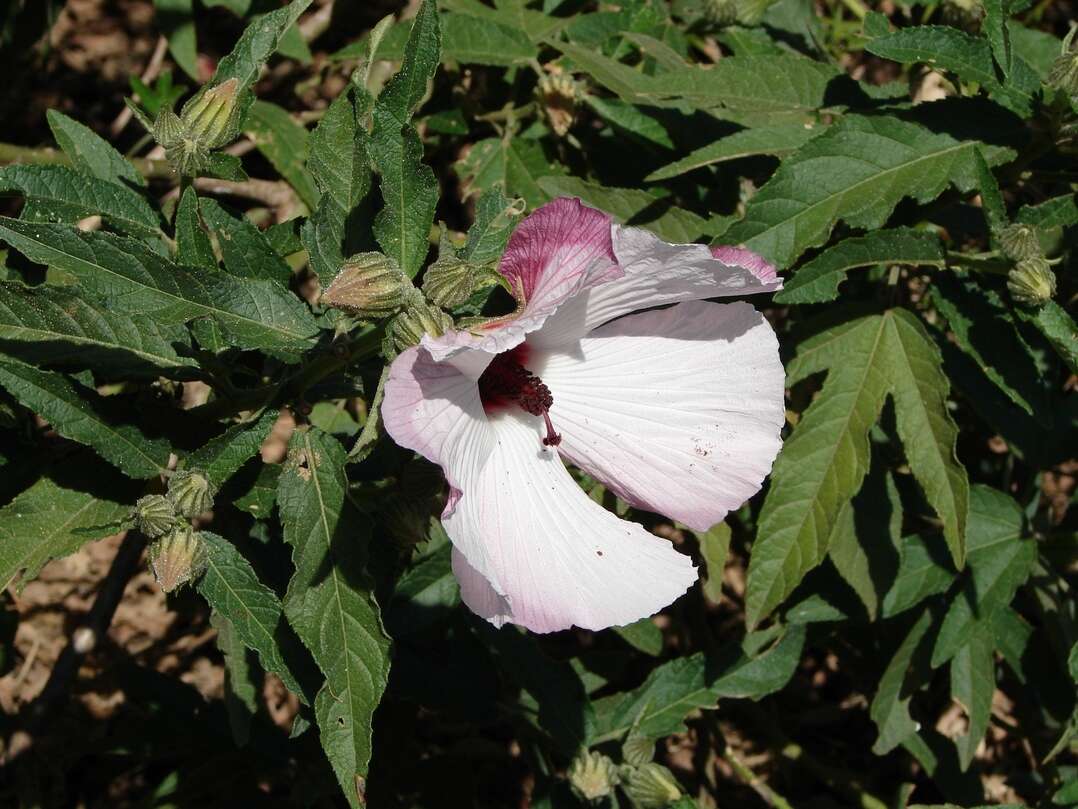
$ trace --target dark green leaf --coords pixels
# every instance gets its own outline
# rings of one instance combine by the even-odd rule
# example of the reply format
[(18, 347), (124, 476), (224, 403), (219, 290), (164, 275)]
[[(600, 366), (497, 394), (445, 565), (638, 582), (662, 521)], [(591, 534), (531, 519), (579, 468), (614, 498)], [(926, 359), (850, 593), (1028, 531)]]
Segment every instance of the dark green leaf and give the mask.
[(912, 719), (909, 713), (910, 695), (925, 678), (925, 663), (930, 651), (932, 638), (930, 631), (935, 623), (933, 610), (925, 609), (911, 628), (889, 663), (879, 683), (878, 689), (870, 707), (870, 716), (877, 726), (879, 735), (872, 749), (876, 755), (884, 755), (918, 732), (920, 725)]
[(715, 141), (666, 166), (653, 172), (645, 177), (645, 181), (657, 181), (671, 178), (708, 165), (755, 155), (787, 156), (826, 130), (826, 126), (798, 123), (742, 130)]
[(956, 738), (955, 743), (958, 750), (960, 765), (963, 770), (968, 769), (986, 732), (991, 712), (993, 694), (995, 690), (994, 638), (990, 627), (982, 624), (966, 644), (961, 647), (951, 661), (950, 670), (951, 696), (964, 709), (969, 721), (967, 733)]
[(213, 78), (207, 86), (216, 86), (233, 78), (237, 79), (241, 89), (251, 87), (264, 64), (277, 49), (284, 34), (296, 21), (302, 12), (311, 4), (311, 0), (294, 0), (289, 5), (258, 17), (248, 26), (230, 53), (220, 60)]
[(230, 478), (251, 458), (257, 454), (277, 420), (279, 412), (273, 409), (267, 409), (256, 421), (233, 425), (224, 432), (187, 456), (185, 463), (186, 468), (197, 470), (205, 474), (214, 486), (219, 488)]
[(178, 206), (175, 218), (176, 258), (178, 263), (212, 271), (217, 269), (218, 263), (208, 236), (202, 227), (199, 210), (199, 199), (194, 188), (188, 188), (184, 193)]
[(301, 199), (312, 211), (316, 207), (319, 195), (314, 180), (306, 166), (309, 136), (305, 127), (295, 121), (287, 111), (276, 105), (262, 101), (255, 101), (244, 123), (245, 129), (260, 151), (274, 167), (293, 187)]
[(54, 138), (77, 170), (103, 180), (122, 185), (126, 182), (138, 186), (145, 186), (145, 181), (132, 164), (106, 141), (84, 125), (56, 110), (50, 109), (47, 113), (47, 119)]
[(204, 198), (199, 201), (199, 210), (206, 225), (216, 237), (221, 253), (225, 270), (232, 275), (247, 279), (263, 279), (273, 281), (286, 288), (292, 275), (291, 268), (273, 249), (261, 231), (243, 216), (234, 216), (213, 199)]

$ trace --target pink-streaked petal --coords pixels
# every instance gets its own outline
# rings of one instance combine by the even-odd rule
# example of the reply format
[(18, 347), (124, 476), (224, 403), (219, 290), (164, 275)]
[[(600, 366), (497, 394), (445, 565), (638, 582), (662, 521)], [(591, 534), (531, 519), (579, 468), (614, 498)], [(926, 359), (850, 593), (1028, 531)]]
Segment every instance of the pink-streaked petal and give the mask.
[(490, 421), (496, 439), (492, 454), (477, 476), (466, 481), (454, 508), (443, 515), (443, 524), (461, 558), (453, 566), (462, 583), (462, 598), (475, 611), (498, 626), (508, 621), (538, 632), (550, 632), (575, 626), (596, 630), (630, 623), (652, 614), (678, 598), (697, 578), (690, 558), (677, 552), (668, 541), (646, 532), (640, 525), (621, 520), (589, 499), (570, 476), (556, 451), (541, 446), (542, 420), (507, 413)]
[(554, 397), (550, 417), (563, 439), (559, 449), (565, 458), (598, 479), (629, 503), (676, 519), (697, 530), (706, 530), (758, 491), (780, 447), (780, 432), (784, 422), (784, 377), (776, 336), (767, 321), (747, 303), (686, 302), (670, 308), (627, 316), (599, 328), (579, 341), (579, 351), (535, 356), (528, 366), (542, 377)]
[(777, 282), (780, 286), (774, 289), (782, 287), (775, 266), (755, 252), (741, 247), (717, 245), (710, 248), (713, 257), (729, 266), (743, 267), (753, 274), (762, 284), (772, 284)]
[(615, 256), (624, 273), (621, 278), (591, 287), (560, 308), (528, 341), (539, 347), (549, 349), (571, 346), (579, 337), (609, 321), (629, 313), (676, 302), (768, 292), (781, 289), (782, 283), (771, 267), (753, 252), (727, 247), (718, 259), (707, 246), (695, 244), (669, 244), (645, 229), (616, 226), (612, 230)]
[(577, 277), (584, 274), (609, 272), (615, 263), (611, 232), (611, 218), (607, 214), (584, 205), (579, 199), (562, 197), (540, 207), (522, 221), (513, 233), (499, 265), (499, 271), (509, 282), (511, 289), (518, 291), (525, 302), (530, 302), (567, 278)]
[(451, 331), (439, 337), (424, 336), (422, 344), (435, 360), (442, 361), (469, 351), (478, 351), (493, 355), (507, 351), (520, 344), (529, 333), (536, 331), (565, 303), (588, 287), (620, 277), (622, 272), (614, 261), (610, 216), (582, 204), (576, 198), (558, 198), (536, 210), (522, 221), (512, 235), (498, 270), (506, 278), (521, 304), (521, 309), (515, 314), (467, 331)]
[(449, 483), (458, 489), (461, 480), (476, 476), (494, 448), (494, 437), (482, 405), (475, 379), (457, 369), (454, 364), (435, 362), (422, 347), (413, 347), (400, 354), (393, 362), (386, 382), (381, 411), (385, 428), (397, 444), (414, 451), (442, 467)]

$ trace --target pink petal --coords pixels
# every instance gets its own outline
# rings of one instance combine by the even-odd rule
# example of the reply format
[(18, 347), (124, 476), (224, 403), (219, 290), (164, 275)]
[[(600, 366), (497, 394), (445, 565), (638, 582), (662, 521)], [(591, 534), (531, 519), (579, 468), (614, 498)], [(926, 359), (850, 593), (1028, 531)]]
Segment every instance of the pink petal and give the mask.
[(654, 613), (680, 596), (697, 578), (690, 559), (674, 550), (670, 543), (647, 532), (639, 525), (621, 520), (588, 498), (567, 472), (557, 452), (541, 447), (540, 419), (507, 414), (491, 421), (497, 442), (489, 460), (478, 475), (465, 481), (459, 501), (443, 515), (443, 523), (458, 552), (454, 564), (466, 605), (498, 626), (508, 621), (538, 632), (550, 632), (576, 626), (593, 630), (630, 623)]
[(584, 205), (576, 198), (558, 198), (536, 210), (523, 220), (511, 236), (498, 270), (516, 291), (523, 308), (514, 315), (472, 331), (454, 331), (437, 338), (424, 337), (423, 344), (436, 360), (444, 360), (472, 349), (495, 355), (509, 350), (523, 341), (526, 335), (537, 330), (567, 301), (589, 286), (621, 276), (621, 271), (615, 263), (611, 238), (611, 220), (608, 215)]
[(625, 274), (620, 278), (592, 287), (559, 309), (529, 341), (538, 346), (550, 349), (568, 345), (591, 330), (618, 317), (632, 312), (682, 301), (768, 292), (780, 289), (782, 285), (772, 267), (750, 251), (725, 247), (717, 258), (707, 246), (694, 244), (669, 244), (646, 230), (616, 226), (612, 227), (615, 257)]
[(631, 315), (597, 329), (579, 342), (579, 351), (554, 353), (528, 363), (554, 395), (550, 416), (563, 441), (559, 448), (565, 458), (598, 479), (631, 504), (674, 518), (697, 530), (706, 530), (758, 491), (779, 449), (784, 416), (784, 373), (774, 332), (766, 320), (747, 303), (686, 302), (667, 309)]

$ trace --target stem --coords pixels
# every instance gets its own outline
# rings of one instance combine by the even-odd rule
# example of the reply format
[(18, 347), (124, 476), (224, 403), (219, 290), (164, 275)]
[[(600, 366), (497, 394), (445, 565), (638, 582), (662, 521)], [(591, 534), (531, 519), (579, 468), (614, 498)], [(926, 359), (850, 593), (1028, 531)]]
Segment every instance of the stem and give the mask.
[(755, 791), (770, 805), (778, 809), (794, 809), (787, 799), (757, 777), (755, 773), (736, 756), (727, 743), (723, 753), (723, 757), (741, 780)]
[[(71, 166), (71, 161), (62, 151), (49, 147), (35, 148), (0, 142), (0, 165), (15, 164), (53, 164)], [(167, 160), (155, 160), (144, 158), (129, 158), (133, 165), (146, 179), (162, 179), (175, 176)]]

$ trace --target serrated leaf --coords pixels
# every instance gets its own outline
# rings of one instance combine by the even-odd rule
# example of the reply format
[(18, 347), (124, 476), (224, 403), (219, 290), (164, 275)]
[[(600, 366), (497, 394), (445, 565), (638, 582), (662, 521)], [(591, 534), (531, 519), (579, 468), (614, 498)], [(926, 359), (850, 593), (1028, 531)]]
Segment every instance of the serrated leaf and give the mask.
[(126, 182), (136, 186), (145, 186), (145, 181), (132, 164), (106, 141), (86, 126), (56, 110), (50, 108), (47, 112), (47, 120), (54, 137), (61, 149), (77, 170), (103, 180), (122, 185)]
[(347, 220), (361, 200), (368, 194), (371, 186), (371, 171), (368, 158), (369, 136), (366, 129), (358, 125), (357, 116), (368, 111), (373, 101), (367, 92), (351, 84), (331, 105), (311, 135), (308, 167), (321, 194), (317, 206), (301, 232), (302, 243), (308, 252), (310, 263), (324, 289), (340, 270), (344, 258)]
[(932, 300), (946, 319), (956, 345), (975, 362), (989, 379), (1012, 401), (1030, 415), (1046, 406), (1044, 393), (1039, 384), (1039, 372), (1031, 350), (1016, 330), (1009, 312), (995, 292), (983, 289), (972, 280), (960, 280), (948, 274), (940, 274), (932, 287)]
[(614, 127), (615, 131), (628, 133), (651, 144), (655, 144), (671, 151), (676, 147), (668, 130), (668, 126), (636, 105), (624, 102), (619, 99), (605, 98), (589, 94), (584, 97), (583, 102), (593, 109), (596, 113)]
[(241, 89), (251, 87), (264, 64), (277, 49), (283, 36), (313, 0), (293, 0), (289, 5), (258, 17), (249, 24), (229, 54), (220, 60), (213, 78), (206, 86), (216, 86), (233, 78), (237, 79)]
[(837, 220), (845, 220), (850, 226), (874, 229), (881, 227), (896, 206), (907, 195), (922, 203), (932, 200), (953, 183), (963, 191), (975, 187), (977, 180), (974, 163), (976, 141), (959, 141), (946, 134), (934, 132), (918, 124), (887, 117), (865, 117), (849, 115), (787, 159), (747, 205), (745, 217), (728, 231), (727, 238), (754, 250), (782, 268), (790, 265), (803, 251), (825, 242)]
[(716, 230), (712, 223), (693, 213), (674, 206), (671, 201), (644, 191), (626, 188), (610, 188), (574, 177), (545, 177), (540, 180), (540, 186), (550, 197), (565, 196), (578, 197), (584, 202), (609, 214), (619, 223), (647, 228), (667, 241), (675, 243), (691, 243), (705, 235), (713, 235)]
[(282, 468), (280, 464), (263, 464), (259, 469), (257, 476), (248, 489), (238, 496), (233, 502), (236, 507), (252, 515), (257, 519), (263, 519), (269, 517), (275, 504), (279, 478)]
[(1026, 224), (1030, 224), (1045, 229), (1056, 227), (1068, 227), (1078, 224), (1078, 197), (1074, 194), (1065, 194), (1036, 205), (1028, 205), (1020, 208), (1015, 217), (1015, 221)]
[(296, 653), (296, 641), (284, 619), (281, 603), (272, 589), (261, 582), (250, 564), (232, 544), (219, 535), (203, 530), (200, 534), (205, 552), (206, 570), (196, 586), (199, 592), (216, 612), (228, 619), (242, 643), (257, 653), (264, 668), (278, 676), (287, 688), (295, 694), (306, 704), (307, 698), (298, 676), (284, 656), (287, 650)]
[(37, 576), (40, 570), (49, 560), (70, 554), (89, 541), (116, 533), (116, 525), (128, 515), (132, 505), (116, 502), (95, 492), (66, 488), (50, 478), (41, 478), (0, 510), (0, 588), (6, 590), (18, 576), (21, 585)]
[(375, 218), (374, 233), (384, 253), (393, 258), (409, 277), (415, 277), (421, 268), (429, 249), (429, 234), (438, 200), (439, 186), (433, 171), (423, 161), (423, 145), (410, 121), (436, 71), (440, 56), (440, 26), (434, 0), (425, 0), (415, 20), (400, 70), (387, 84), (375, 103), (373, 114), (374, 125), (370, 140), (370, 153), (373, 164), (380, 176), (380, 188), (385, 205)]
[(507, 195), (524, 198), (529, 209), (534, 209), (550, 199), (549, 194), (540, 187), (539, 180), (544, 177), (566, 173), (564, 168), (548, 158), (540, 142), (518, 138), (489, 138), (475, 143), (465, 157), (453, 167), (464, 183), (466, 195), (501, 187)]
[(262, 280), (241, 280), (225, 273), (177, 265), (135, 241), (100, 232), (82, 233), (63, 226), (32, 224), (0, 217), (0, 237), (33, 261), (66, 270), (77, 277), (82, 287), (105, 303), (132, 314), (152, 315), (161, 324), (177, 324), (204, 317), (214, 318), (235, 346), (266, 351), (287, 361), (293, 361), (312, 344), (318, 327), (306, 306), (299, 299), (275, 283)]
[(148, 478), (157, 476), (165, 469), (170, 451), (168, 443), (162, 439), (146, 437), (135, 425), (122, 421), (125, 414), (111, 402), (94, 391), (70, 380), (61, 374), (41, 370), (13, 361), (0, 361), (0, 385), (23, 405), (50, 423), (55, 431), (66, 438), (88, 446), (131, 478)]
[(870, 706), (870, 715), (878, 730), (878, 737), (871, 750), (877, 755), (884, 755), (897, 747), (920, 730), (920, 725), (912, 719), (909, 713), (910, 694), (926, 676), (925, 671), (932, 638), (929, 633), (935, 622), (933, 610), (926, 608), (917, 619), (898, 648), (881, 677), (877, 691)]
[(439, 6), (446, 10), (456, 12), (480, 19), (485, 19), (502, 24), (507, 27), (524, 31), (533, 42), (537, 42), (561, 29), (568, 21), (550, 14), (526, 8), (522, 3), (499, 3), (495, 9), (478, 0), (440, 0)]
[(701, 708), (714, 709), (721, 698), (759, 698), (782, 688), (792, 675), (800, 659), (805, 639), (805, 626), (788, 626), (777, 642), (768, 644), (775, 636), (772, 630), (747, 636), (743, 641), (724, 645), (711, 660), (702, 653), (674, 659), (654, 669), (642, 685), (635, 690), (596, 700), (597, 725), (589, 744), (622, 737), (634, 724), (638, 733), (649, 738), (656, 738), (684, 730), (683, 721), (690, 711)]
[(59, 365), (78, 368), (90, 368), (133, 376), (191, 378), (197, 365), (193, 357), (177, 354), (177, 347), (190, 353), (189, 337), (183, 327), (159, 324), (150, 318), (118, 313), (68, 289), (44, 286), (33, 288), (10, 282), (0, 282), (0, 353), (30, 364)]
[(151, 238), (159, 235), (159, 217), (147, 201), (134, 190), (57, 165), (10, 165), (0, 169), (0, 191), (17, 191), (25, 200), (21, 218), (26, 221), (74, 224), (85, 218), (98, 215), (109, 225), (128, 234)]
[(1071, 372), (1078, 375), (1078, 325), (1072, 316), (1056, 302), (1051, 300), (1032, 312), (1024, 309), (1019, 310), (1020, 317), (1027, 322), (1032, 323), (1049, 342)]
[(994, 614), (1009, 605), (1019, 587), (1029, 576), (1036, 558), (1036, 543), (1029, 539), (1022, 539), (1023, 515), (1017, 503), (1004, 493), (979, 484), (971, 492), (968, 531), (968, 555), (969, 569), (962, 588), (953, 599), (936, 636), (930, 664), (935, 668), (950, 660), (963, 646), (969, 643), (980, 627), (990, 627)]
[(839, 287), (849, 270), (884, 263), (942, 268), (946, 266), (944, 251), (938, 237), (933, 233), (906, 228), (873, 231), (862, 237), (849, 238), (824, 251), (801, 267), (785, 284), (783, 289), (776, 293), (774, 300), (779, 303), (818, 303), (833, 300), (838, 297)]
[(241, 215), (237, 216), (225, 210), (216, 200), (205, 198), (199, 200), (199, 210), (206, 225), (215, 236), (220, 249), (225, 270), (238, 278), (269, 280), (287, 288), (292, 275), (291, 267), (275, 252), (262, 232), (252, 223)]
[[(1032, 94), (1026, 90), (1027, 82), (1010, 82), (1005, 86), (996, 78), (992, 58), (992, 48), (987, 39), (973, 36), (951, 26), (922, 25), (902, 29), (870, 41), (865, 49), (880, 57), (907, 64), (920, 62), (955, 73), (962, 80), (981, 84), (996, 101), (1023, 117), (1030, 115), (1033, 102)], [(1029, 69), (1023, 62), (1022, 67)]]
[(188, 187), (180, 200), (175, 217), (176, 258), (178, 263), (212, 271), (217, 269), (217, 260), (211, 243), (201, 224), (199, 209), (199, 199), (194, 187)]
[(756, 155), (787, 156), (826, 130), (826, 126), (821, 124), (788, 124), (747, 129), (739, 131), (711, 143), (668, 165), (653, 172), (644, 178), (646, 183), (672, 178), (705, 166)]
[(981, 626), (973, 636), (955, 655), (950, 664), (950, 685), (952, 698), (963, 707), (968, 719), (968, 731), (954, 740), (958, 751), (960, 767), (964, 772), (972, 762), (978, 746), (984, 737), (989, 721), (995, 684), (994, 640), (990, 626)]
[(476, 264), (498, 261), (504, 251), (510, 235), (520, 218), (520, 213), (498, 187), (482, 194), (476, 203), (474, 221), (467, 233), (467, 240), (461, 251), (461, 257)]
[(623, 640), (632, 647), (645, 654), (653, 657), (661, 655), (664, 643), (662, 630), (649, 618), (641, 619), (632, 624), (612, 627), (613, 631)]
[(295, 190), (301, 199), (312, 211), (316, 207), (319, 195), (314, 180), (306, 166), (308, 156), (309, 134), (305, 127), (294, 120), (288, 112), (279, 106), (259, 100), (253, 104), (244, 123), (244, 128), (263, 155)]
[(771, 487), (760, 516), (757, 539), (752, 548), (746, 595), (747, 620), (752, 627), (773, 610), (826, 555), (832, 530), (844, 504), (860, 490), (869, 462), (868, 430), (876, 421), (889, 394), (894, 400), (898, 430), (912, 471), (941, 518), (946, 541), (957, 564), (962, 565), (969, 488), (964, 470), (954, 457), (957, 428), (946, 410), (947, 379), (941, 371), (939, 353), (914, 315), (904, 310), (895, 309), (845, 322), (803, 341), (787, 370), (789, 384), (829, 368), (822, 392), (806, 411), (774, 464)]
[(198, 470), (205, 474), (213, 485), (219, 488), (241, 468), (247, 461), (258, 453), (277, 420), (280, 411), (268, 409), (255, 421), (231, 426), (221, 434), (187, 456), (184, 468)]
[(371, 720), (386, 685), (389, 665), (389, 641), (382, 628), (379, 610), (364, 573), (365, 529), (346, 504), (345, 451), (335, 439), (314, 429), (296, 432), (290, 442), (289, 463), (279, 478), (278, 501), (286, 541), (291, 545), (296, 569), (284, 600), (285, 614), (327, 678), (316, 698), (314, 707), (323, 748), (351, 806), (359, 808), (371, 752)]
[(537, 57), (537, 49), (525, 33), (518, 28), (509, 26), (493, 20), (455, 13), (448, 13), (441, 16), (442, 36), (442, 58), (469, 64), (508, 66), (526, 62)]

